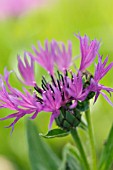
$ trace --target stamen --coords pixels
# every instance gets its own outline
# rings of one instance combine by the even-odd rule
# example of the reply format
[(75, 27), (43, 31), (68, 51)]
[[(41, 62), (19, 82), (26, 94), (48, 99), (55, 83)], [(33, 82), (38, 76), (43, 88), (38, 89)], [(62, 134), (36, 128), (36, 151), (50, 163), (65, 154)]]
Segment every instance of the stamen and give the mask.
[(49, 86), (53, 92), (54, 94), (54, 91), (50, 83)]
[(48, 84), (44, 76), (42, 76), (42, 78), (46, 85), (47, 84)]
[(65, 71), (65, 75), (67, 78), (68, 74), (68, 71), (66, 69)]
[(37, 86), (37, 83), (34, 88), (39, 94), (42, 94), (42, 89)]
[(61, 75), (59, 71), (57, 69), (58, 79), (61, 80)]
[(51, 76), (52, 82), (56, 88), (56, 84), (54, 79), (52, 75)]
[(72, 71), (70, 69), (71, 81), (73, 82), (74, 79)]
[(61, 75), (61, 80), (62, 78), (63, 85), (65, 85), (64, 79), (62, 75), (63, 74), (59, 74)]
[(43, 104), (43, 101), (40, 97), (36, 96), (37, 100), (38, 98), (37, 102), (41, 102), (39, 103)]
[(45, 92), (47, 90), (44, 85), (43, 83), (42, 86), (42, 87)]
[(47, 83), (46, 85), (44, 80), (42, 80), (42, 84), (48, 91)]
[(61, 90), (60, 83), (58, 79), (57, 82), (60, 92)]
[(65, 100), (64, 95), (64, 91), (62, 94), (62, 100), (64, 101)]

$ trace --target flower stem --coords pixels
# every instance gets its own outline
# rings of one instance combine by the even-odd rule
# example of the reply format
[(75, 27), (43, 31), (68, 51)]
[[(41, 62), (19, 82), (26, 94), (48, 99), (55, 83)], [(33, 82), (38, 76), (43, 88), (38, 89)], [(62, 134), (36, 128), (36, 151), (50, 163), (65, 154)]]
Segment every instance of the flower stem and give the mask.
[(85, 154), (84, 149), (81, 142), (80, 138), (76, 129), (74, 127), (71, 131), (71, 134), (77, 146), (81, 156), (82, 162), (83, 160), (84, 167), (86, 170), (90, 170), (90, 168)]
[(92, 168), (90, 169), (94, 170), (97, 170), (97, 166), (96, 153), (95, 148), (94, 137), (92, 124), (91, 119), (90, 110), (87, 110), (85, 113), (87, 122), (88, 124), (88, 130), (90, 142), (91, 147), (92, 161)]

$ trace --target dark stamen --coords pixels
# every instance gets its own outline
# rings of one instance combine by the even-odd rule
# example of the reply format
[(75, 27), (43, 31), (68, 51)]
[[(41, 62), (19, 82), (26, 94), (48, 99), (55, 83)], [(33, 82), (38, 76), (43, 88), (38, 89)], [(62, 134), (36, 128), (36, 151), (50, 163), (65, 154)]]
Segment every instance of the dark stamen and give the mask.
[(52, 96), (53, 100), (55, 100), (55, 98), (56, 97)]
[(44, 76), (42, 76), (42, 78), (45, 83), (46, 85), (47, 83), (47, 82)]
[(42, 83), (44, 87), (48, 90), (47, 83), (46, 85), (44, 80), (42, 80)]
[(65, 84), (64, 79), (62, 75), (61, 74), (61, 78), (62, 80), (64, 86)]
[(42, 94), (42, 90), (43, 89), (39, 88), (36, 84), (34, 88), (38, 93)]
[(62, 100), (64, 101), (65, 100), (64, 97), (64, 91), (62, 94)]
[(45, 92), (47, 90), (43, 84), (42, 83), (42, 87)]
[(56, 84), (54, 79), (52, 75), (51, 76), (52, 82), (56, 88)]
[(60, 83), (58, 79), (57, 82), (60, 92), (61, 90)]
[(49, 86), (53, 92), (54, 93), (53, 87), (49, 84)]
[(43, 101), (40, 97), (36, 96), (36, 97), (38, 100), (37, 101), (41, 103), (42, 105)]
[(65, 75), (67, 78), (68, 74), (68, 71), (66, 69), (65, 71)]
[(67, 81), (67, 76), (65, 76), (65, 80), (67, 87), (68, 89), (69, 87), (69, 83)]
[(57, 69), (58, 79), (61, 80), (61, 75), (59, 71)]

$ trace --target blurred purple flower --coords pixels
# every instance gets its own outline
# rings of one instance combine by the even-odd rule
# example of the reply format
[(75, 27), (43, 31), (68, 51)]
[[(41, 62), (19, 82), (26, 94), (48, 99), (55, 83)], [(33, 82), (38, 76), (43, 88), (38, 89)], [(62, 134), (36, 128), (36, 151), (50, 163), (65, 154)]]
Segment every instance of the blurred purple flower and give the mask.
[(0, 0), (0, 19), (2, 19), (12, 17), (16, 17), (24, 13), (29, 10), (33, 9), (34, 8), (38, 8), (42, 6), (47, 1), (43, 0)]

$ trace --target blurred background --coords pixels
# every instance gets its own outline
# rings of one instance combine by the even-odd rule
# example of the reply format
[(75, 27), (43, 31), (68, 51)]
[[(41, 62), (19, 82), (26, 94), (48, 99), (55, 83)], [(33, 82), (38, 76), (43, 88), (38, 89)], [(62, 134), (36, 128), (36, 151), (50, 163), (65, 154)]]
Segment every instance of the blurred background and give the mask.
[[(91, 40), (95, 38), (101, 41), (101, 46), (100, 53), (104, 55), (104, 56), (109, 55), (109, 61), (113, 61), (113, 0), (106, 0), (91, 0), (93, 1), (87, 0), (0, 0), (0, 73), (3, 74), (4, 67), (7, 66), (8, 70), (14, 69), (17, 73), (17, 53), (22, 55), (25, 50), (31, 51), (31, 46), (37, 44), (37, 40), (39, 40), (43, 43), (45, 39), (52, 40), (53, 38), (59, 41), (67, 42), (67, 40), (71, 40), (73, 44), (73, 56), (79, 55), (79, 43), (73, 34), (80, 32), (81, 35), (87, 34)], [(11, 120), (3, 121), (0, 122), (0, 170), (30, 170), (30, 166), (28, 156), (28, 152), (26, 136), (26, 119), (25, 117), (17, 123), (14, 131), (12, 135), (10, 135), (11, 128), (10, 130), (3, 127), (11, 123)], [(91, 107), (92, 113), (92, 117), (94, 128), (96, 140), (96, 146), (98, 157), (107, 136), (110, 128), (113, 122), (113, 108), (100, 96), (97, 103)], [(72, 142), (69, 136), (65, 138), (46, 140), (54, 151), (61, 157), (61, 151), (65, 143)], [(50, 115), (49, 113), (39, 114), (39, 116), (34, 120), (40, 132), (46, 133), (48, 126), (49, 119)], [(106, 76), (102, 82), (103, 83), (108, 86), (113, 87), (113, 69), (107, 76)], [(11, 84), (15, 87), (22, 89), (22, 85), (18, 81), (15, 76), (11, 76)], [(36, 70), (37, 83), (40, 80), (42, 75), (47, 73), (39, 66)], [(0, 118), (10, 113), (10, 110), (0, 110)], [(87, 145), (87, 141), (82, 131), (80, 131), (84, 141), (84, 145)], [(93, 70), (93, 66), (89, 69)]]

